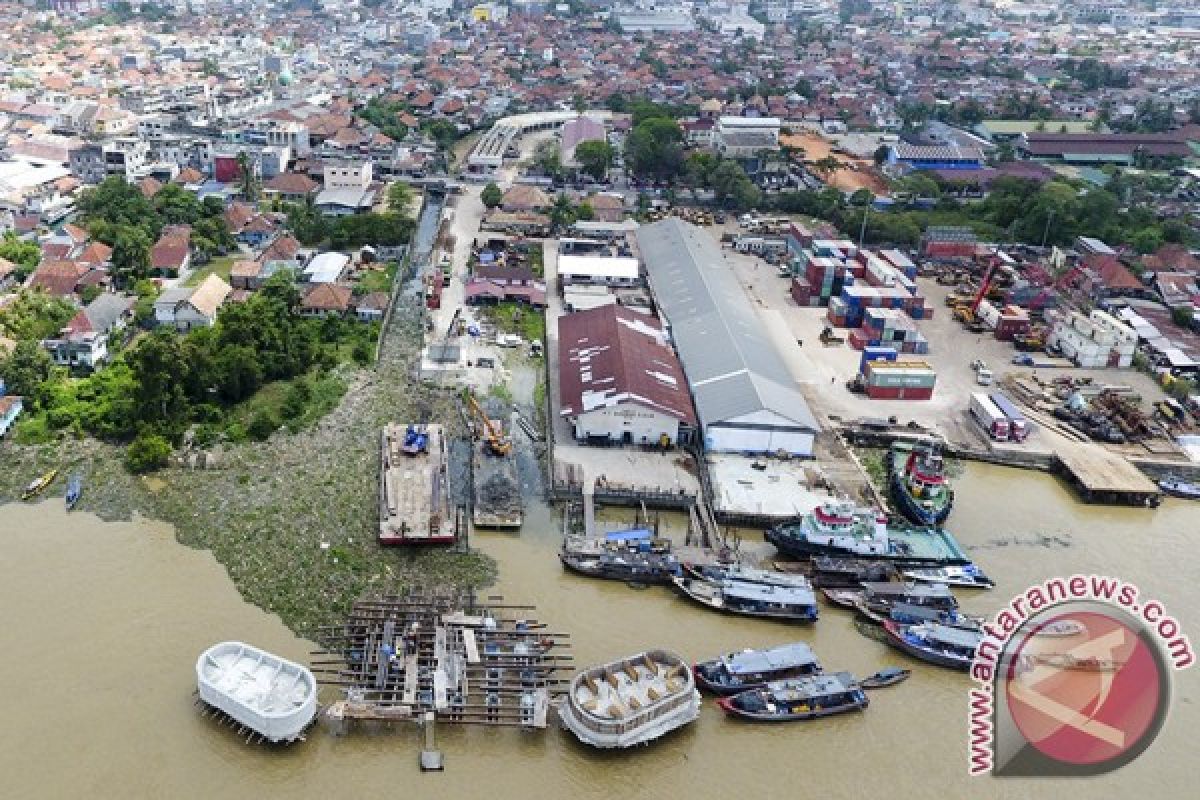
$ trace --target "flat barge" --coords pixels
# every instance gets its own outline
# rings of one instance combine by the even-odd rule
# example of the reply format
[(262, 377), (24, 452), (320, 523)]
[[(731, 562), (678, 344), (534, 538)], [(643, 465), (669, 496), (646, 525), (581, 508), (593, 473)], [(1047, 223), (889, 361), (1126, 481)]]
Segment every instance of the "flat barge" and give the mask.
[(381, 545), (450, 544), (456, 540), (455, 520), (450, 508), (447, 472), (447, 453), (443, 426), (435, 424), (403, 426), (393, 423), (384, 427), (381, 437), (380, 497), (380, 516), (378, 540)]

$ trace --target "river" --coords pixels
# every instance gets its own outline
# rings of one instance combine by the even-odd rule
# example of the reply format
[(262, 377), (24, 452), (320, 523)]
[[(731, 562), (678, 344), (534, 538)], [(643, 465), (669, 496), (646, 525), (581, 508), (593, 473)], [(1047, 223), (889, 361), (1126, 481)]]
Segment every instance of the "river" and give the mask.
[[(921, 665), (907, 684), (874, 693), (866, 712), (784, 727), (755, 727), (728, 721), (707, 699), (699, 722), (647, 748), (616, 754), (590, 751), (556, 728), (537, 734), (508, 730), (439, 728), (447, 772), (423, 776), (417, 769), (418, 732), (408, 727), (335, 736), (318, 726), (306, 742), (285, 750), (246, 746), (236, 736), (201, 717), (192, 704), (194, 657), (208, 645), (227, 638), (245, 639), (294, 659), (304, 660), (311, 645), (291, 634), (278, 619), (244, 603), (212, 555), (180, 546), (165, 525), (144, 519), (110, 524), (86, 514), (64, 515), (60, 501), (0, 507), (0, 603), (6, 618), (0, 633), (0, 691), (6, 718), (0, 737), (0, 764), (8, 797), (365, 797), (376, 796), (529, 798), (592, 797), (912, 798), (981, 796), (987, 798), (1189, 796), (1194, 790), (1194, 733), (1200, 729), (1200, 669), (1177, 674), (1171, 716), (1157, 742), (1137, 762), (1100, 779), (1053, 782), (966, 777), (966, 676)], [(1194, 548), (1200, 529), (1200, 508), (1171, 500), (1155, 511), (1082, 506), (1054, 478), (971, 464), (960, 479), (952, 528), (999, 584), (995, 591), (965, 595), (967, 609), (987, 613), (1029, 584), (1058, 574), (1098, 571), (1134, 581), (1180, 619), (1193, 641), (1200, 641), (1200, 604)], [(499, 561), (499, 592), (511, 600), (538, 604), (540, 619), (571, 635), (578, 664), (587, 664), (660, 644), (696, 660), (732, 648), (808, 639), (826, 666), (864, 674), (907, 659), (857, 632), (850, 615), (827, 609), (812, 630), (719, 616), (689, 605), (663, 589), (639, 590), (564, 574), (555, 557), (559, 524), (544, 505), (533, 505), (521, 534), (480, 533), (473, 542)]]

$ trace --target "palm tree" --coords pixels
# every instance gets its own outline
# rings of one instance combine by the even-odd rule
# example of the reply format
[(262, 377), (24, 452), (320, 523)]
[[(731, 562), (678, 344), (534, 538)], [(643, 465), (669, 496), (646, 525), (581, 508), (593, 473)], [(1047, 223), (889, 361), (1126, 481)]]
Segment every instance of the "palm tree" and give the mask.
[(252, 202), (256, 200), (258, 195), (258, 186), (252, 163), (249, 156), (245, 151), (240, 151), (237, 157), (237, 161), (239, 169), (240, 188), (241, 192), (245, 199)]

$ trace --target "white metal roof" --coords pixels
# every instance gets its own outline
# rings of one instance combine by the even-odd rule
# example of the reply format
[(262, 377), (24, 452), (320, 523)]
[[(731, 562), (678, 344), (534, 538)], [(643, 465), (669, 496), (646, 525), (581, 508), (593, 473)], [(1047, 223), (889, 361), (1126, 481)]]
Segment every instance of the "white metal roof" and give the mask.
[(638, 259), (631, 257), (597, 256), (559, 255), (557, 271), (559, 275), (585, 276), (634, 280), (639, 276)]
[(818, 424), (782, 358), (764, 330), (714, 239), (701, 229), (673, 217), (639, 228), (636, 236), (657, 301), (667, 321), (692, 391), (700, 420), (705, 427), (767, 411), (794, 424), (796, 429), (816, 433)]

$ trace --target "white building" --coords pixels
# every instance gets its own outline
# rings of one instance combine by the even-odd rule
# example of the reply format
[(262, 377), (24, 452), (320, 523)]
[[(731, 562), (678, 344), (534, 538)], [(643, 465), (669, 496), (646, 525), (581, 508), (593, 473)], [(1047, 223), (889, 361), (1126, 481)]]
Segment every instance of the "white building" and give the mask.
[(1075, 311), (1060, 316), (1055, 320), (1046, 344), (1059, 348), (1065, 356), (1082, 368), (1130, 367), (1136, 349), (1138, 334), (1133, 328), (1104, 312), (1096, 310), (1087, 316)]
[(598, 285), (616, 287), (632, 287), (640, 284), (640, 273), (638, 259), (631, 257), (559, 255), (557, 271), (560, 285)]
[(370, 160), (359, 162), (347, 162), (343, 161), (327, 163), (324, 167), (323, 175), (324, 179), (324, 189), (329, 190), (358, 190), (363, 191), (370, 187), (373, 177), (373, 165)]

